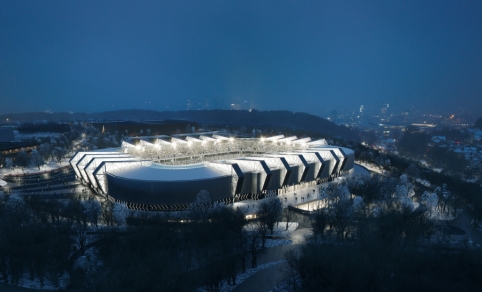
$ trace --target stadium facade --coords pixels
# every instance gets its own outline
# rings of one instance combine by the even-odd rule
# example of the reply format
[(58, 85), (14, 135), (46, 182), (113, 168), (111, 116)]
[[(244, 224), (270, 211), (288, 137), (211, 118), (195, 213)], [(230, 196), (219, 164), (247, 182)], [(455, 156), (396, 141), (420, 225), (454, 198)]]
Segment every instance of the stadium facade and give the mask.
[(143, 137), (133, 138), (123, 142), (121, 147), (94, 151), (79, 151), (71, 158), (70, 163), (79, 179), (98, 193), (119, 202), (124, 203), (130, 208), (144, 210), (182, 210), (187, 208), (201, 190), (208, 191), (213, 201), (229, 203), (247, 199), (256, 199), (280, 194), (285, 189), (294, 189), (326, 182), (336, 177), (352, 173), (354, 165), (354, 151), (347, 148), (327, 145), (325, 139), (313, 141), (309, 138), (286, 137), (282, 135), (265, 138), (234, 138), (216, 134)]

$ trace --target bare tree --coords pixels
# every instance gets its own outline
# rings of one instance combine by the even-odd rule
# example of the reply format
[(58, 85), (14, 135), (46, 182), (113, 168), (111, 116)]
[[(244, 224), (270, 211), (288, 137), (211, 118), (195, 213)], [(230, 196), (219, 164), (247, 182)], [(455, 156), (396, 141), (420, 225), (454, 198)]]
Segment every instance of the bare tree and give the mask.
[(22, 168), (22, 170), (29, 165), (30, 161), (30, 158), (28, 154), (23, 150), (21, 150), (21, 151), (17, 153), (16, 164)]
[(257, 261), (261, 247), (261, 237), (258, 231), (254, 230), (251, 230), (248, 234), (248, 242), (250, 257), (252, 268), (256, 268), (257, 266)]
[(250, 249), (250, 238), (248, 232), (245, 230), (243, 230), (238, 238), (237, 237), (236, 244), (236, 252), (238, 256), (241, 267), (242, 272), (244, 273), (246, 269), (246, 262), (248, 258), (248, 256), (250, 252), (249, 247)]
[(5, 167), (8, 169), (12, 169), (13, 167), (13, 162), (11, 158), (6, 158), (5, 161)]
[(210, 213), (211, 203), (211, 197), (208, 191), (204, 190), (201, 190), (197, 195), (195, 201), (190, 204), (188, 208), (188, 214), (190, 219), (199, 220), (204, 222), (208, 219), (209, 211)]
[(311, 227), (313, 234), (313, 235), (315, 242), (317, 241), (318, 237), (321, 237), (321, 240), (324, 240), (325, 230), (328, 225), (329, 219), (329, 212), (327, 208), (323, 206), (319, 206), (319, 208), (313, 212), (312, 213), (310, 217), (311, 223)]
[(283, 208), (282, 212), (284, 220), (286, 221), (285, 230), (288, 230), (290, 223), (292, 220), (294, 216), (294, 212), (289, 208), (291, 206), (285, 206), (287, 207)]
[(98, 221), (99, 217), (102, 212), (102, 209), (100, 204), (97, 200), (91, 199), (83, 202), (85, 212), (87, 216), (88, 221), (96, 227), (98, 226)]
[(282, 214), (282, 205), (279, 199), (274, 197), (265, 200), (259, 204), (257, 215), (261, 224), (261, 225), (265, 225), (268, 230), (269, 230), (272, 235), (275, 223), (279, 222)]
[(33, 164), (40, 170), (40, 166), (42, 166), (45, 162), (43, 158), (38, 152), (35, 148), (33, 151), (32, 149), (32, 155), (31, 159)]

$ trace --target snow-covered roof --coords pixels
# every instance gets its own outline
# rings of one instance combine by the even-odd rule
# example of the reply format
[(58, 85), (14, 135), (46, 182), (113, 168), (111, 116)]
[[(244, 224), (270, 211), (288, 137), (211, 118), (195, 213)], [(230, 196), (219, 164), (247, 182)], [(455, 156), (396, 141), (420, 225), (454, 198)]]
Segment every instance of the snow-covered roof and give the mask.
[(150, 166), (141, 166), (129, 168), (110, 171), (110, 174), (128, 179), (151, 181), (187, 181), (200, 180), (228, 176), (228, 174), (216, 169), (206, 166), (203, 164), (179, 167), (168, 167), (158, 164), (153, 164)]

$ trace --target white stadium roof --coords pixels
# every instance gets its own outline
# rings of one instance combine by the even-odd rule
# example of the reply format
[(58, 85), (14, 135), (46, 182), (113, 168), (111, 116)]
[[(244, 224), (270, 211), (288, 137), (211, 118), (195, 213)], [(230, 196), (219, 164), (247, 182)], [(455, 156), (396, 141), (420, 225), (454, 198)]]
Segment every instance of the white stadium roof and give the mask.
[(109, 172), (110, 174), (128, 179), (151, 181), (187, 181), (198, 180), (228, 176), (229, 174), (202, 164), (196, 167), (181, 167), (177, 168), (167, 167), (157, 164), (153, 164), (147, 167), (143, 166), (134, 167), (126, 169), (120, 169)]

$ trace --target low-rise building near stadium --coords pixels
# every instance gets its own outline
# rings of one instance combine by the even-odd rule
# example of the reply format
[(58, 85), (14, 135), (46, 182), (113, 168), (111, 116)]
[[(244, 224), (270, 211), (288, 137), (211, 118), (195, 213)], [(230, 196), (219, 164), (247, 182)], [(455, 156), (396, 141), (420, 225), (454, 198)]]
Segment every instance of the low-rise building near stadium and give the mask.
[(129, 208), (144, 210), (184, 210), (194, 201), (198, 193), (202, 190), (208, 191), (213, 201), (228, 203), (249, 199), (257, 199), (280, 194), (284, 189), (308, 186), (326, 182), (338, 176), (352, 173), (354, 165), (354, 153), (352, 149), (327, 145), (325, 140), (312, 141), (308, 138), (286, 137), (282, 135), (264, 138), (234, 138), (216, 134), (212, 135), (190, 135), (137, 137), (123, 142), (122, 147), (88, 152), (79, 152), (71, 158), (70, 162), (80, 180), (100, 194), (126, 204)]

